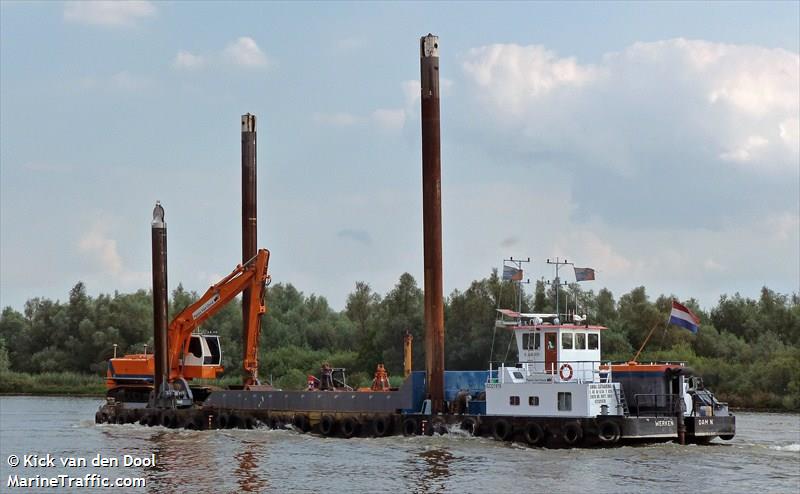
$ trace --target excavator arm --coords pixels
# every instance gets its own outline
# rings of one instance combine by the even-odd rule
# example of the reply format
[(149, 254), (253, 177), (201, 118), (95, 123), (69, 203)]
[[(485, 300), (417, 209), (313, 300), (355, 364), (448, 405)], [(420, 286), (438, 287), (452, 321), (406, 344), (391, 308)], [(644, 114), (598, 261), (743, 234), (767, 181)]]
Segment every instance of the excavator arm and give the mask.
[(238, 265), (233, 272), (208, 289), (202, 297), (188, 306), (172, 320), (168, 328), (170, 380), (182, 377), (181, 354), (187, 354), (191, 335), (197, 327), (224, 307), (240, 293), (249, 288), (250, 301), (249, 322), (245, 327), (250, 329), (244, 333), (243, 341), (246, 351), (243, 366), (246, 374), (245, 385), (257, 384), (258, 356), (258, 339), (260, 332), (260, 316), (266, 312), (264, 301), (265, 289), (270, 279), (268, 272), (269, 251), (261, 248), (254, 257), (242, 265)]

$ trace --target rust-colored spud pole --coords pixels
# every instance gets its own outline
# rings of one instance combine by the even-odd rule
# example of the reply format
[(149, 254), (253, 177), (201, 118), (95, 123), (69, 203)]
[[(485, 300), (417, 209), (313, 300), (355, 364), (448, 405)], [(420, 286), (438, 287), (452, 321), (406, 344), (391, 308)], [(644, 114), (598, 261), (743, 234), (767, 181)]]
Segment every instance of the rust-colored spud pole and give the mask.
[[(241, 116), (242, 198), (242, 264), (246, 263), (257, 254), (257, 201), (256, 116), (249, 113)], [(252, 332), (259, 333), (260, 327), (249, 327), (250, 298), (250, 288), (243, 290), (242, 299), (243, 342), (250, 341), (248, 337)], [(252, 362), (257, 361), (257, 355), (249, 355), (247, 351), (256, 352), (257, 348), (248, 348), (244, 344), (243, 349), (243, 362)], [(258, 384), (257, 375), (248, 375), (244, 377), (246, 385)]]
[(441, 198), (440, 108), (438, 36), (429, 34), (420, 39), (422, 155), (424, 259), (424, 305), (426, 364), (428, 392), (434, 414), (444, 413), (444, 329), (442, 251)]
[(166, 389), (169, 378), (170, 367), (168, 360), (168, 340), (167, 336), (168, 320), (167, 252), (167, 231), (164, 219), (164, 209), (157, 200), (153, 213), (153, 217), (151, 225), (152, 251), (152, 284), (154, 319), (154, 389), (151, 407), (159, 404), (162, 396)]

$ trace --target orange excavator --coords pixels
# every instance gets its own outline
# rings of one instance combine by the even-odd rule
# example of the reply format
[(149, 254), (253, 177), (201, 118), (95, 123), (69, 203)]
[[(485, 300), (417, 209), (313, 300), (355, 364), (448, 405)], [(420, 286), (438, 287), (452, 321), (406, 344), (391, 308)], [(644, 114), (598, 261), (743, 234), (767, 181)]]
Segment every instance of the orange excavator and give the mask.
[[(260, 249), (254, 257), (247, 262), (239, 265), (228, 275), (207, 290), (204, 295), (181, 311), (170, 323), (168, 329), (168, 353), (169, 383), (177, 388), (181, 388), (190, 398), (192, 394), (186, 381), (197, 378), (216, 379), (223, 370), (221, 346), (218, 335), (204, 335), (195, 332), (201, 324), (224, 307), (243, 291), (250, 297), (248, 320), (243, 337), (244, 352), (243, 367), (245, 373), (244, 388), (258, 385), (258, 346), (261, 316), (266, 310), (264, 302), (265, 289), (271, 279), (268, 273), (269, 250)], [(106, 379), (107, 395), (121, 401), (146, 402), (153, 387), (155, 359), (153, 354), (128, 354), (110, 359)], [(194, 399), (203, 399), (208, 389), (194, 389)]]

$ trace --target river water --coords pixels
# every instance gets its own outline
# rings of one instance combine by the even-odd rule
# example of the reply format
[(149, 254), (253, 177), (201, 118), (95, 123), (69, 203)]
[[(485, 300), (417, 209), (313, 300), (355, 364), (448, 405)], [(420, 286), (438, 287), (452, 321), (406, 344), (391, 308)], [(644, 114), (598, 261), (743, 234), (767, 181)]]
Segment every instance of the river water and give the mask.
[[(335, 492), (431, 493), (440, 492), (476, 493), (567, 492), (591, 493), (650, 492), (690, 493), (705, 492), (800, 492), (800, 415), (755, 413), (737, 413), (737, 436), (731, 441), (714, 440), (709, 446), (679, 446), (672, 443), (609, 449), (537, 449), (454, 433), (437, 437), (392, 437), (377, 439), (340, 439), (302, 435), (290, 430), (251, 430), (185, 431), (135, 425), (95, 425), (92, 418), (101, 401), (97, 398), (23, 397), (0, 396), (0, 492), (59, 492), (71, 489), (9, 487), (9, 478), (54, 477), (61, 475), (82, 479), (91, 474), (109, 478), (142, 478), (147, 486), (143, 488), (115, 489), (115, 492)], [(44, 455), (51, 454), (56, 466), (9, 466), (9, 456)], [(156, 454), (156, 466), (124, 466), (124, 457), (149, 458)], [(91, 466), (91, 459), (97, 457), (119, 459), (119, 467)], [(87, 467), (61, 466), (61, 458), (87, 458)], [(88, 489), (72, 488), (77, 493)]]

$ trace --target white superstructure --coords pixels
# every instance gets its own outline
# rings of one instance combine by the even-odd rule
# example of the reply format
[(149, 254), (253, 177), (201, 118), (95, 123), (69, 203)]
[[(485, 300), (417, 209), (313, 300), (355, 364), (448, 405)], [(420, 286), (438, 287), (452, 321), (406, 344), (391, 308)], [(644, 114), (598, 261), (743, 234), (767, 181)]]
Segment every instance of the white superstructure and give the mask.
[[(623, 415), (624, 407), (619, 383), (612, 383), (610, 366), (601, 366), (600, 358), (602, 326), (570, 324), (561, 324), (554, 314), (527, 314), (506, 310), (499, 310), (501, 317), (497, 324), (514, 332), (521, 363), (514, 366), (503, 365), (491, 371), (489, 380), (486, 384), (486, 413), (490, 415), (580, 417), (595, 417), (601, 415)], [(502, 316), (514, 319), (508, 322)]]

